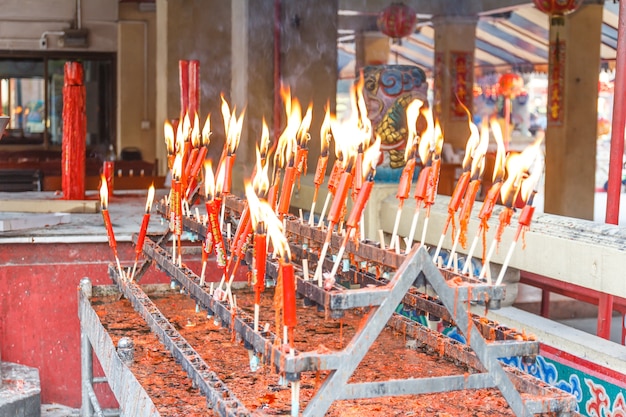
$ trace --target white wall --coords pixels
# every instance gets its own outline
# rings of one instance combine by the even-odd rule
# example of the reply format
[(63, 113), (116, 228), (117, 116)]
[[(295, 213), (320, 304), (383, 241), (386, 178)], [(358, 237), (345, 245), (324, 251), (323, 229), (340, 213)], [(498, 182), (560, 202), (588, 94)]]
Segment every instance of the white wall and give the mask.
[[(40, 50), (40, 39), (47, 36), (47, 50), (71, 50), (101, 52), (115, 52), (117, 48), (117, 36), (118, 2), (113, 0), (3, 0), (0, 4), (0, 49), (25, 51), (32, 50)], [(55, 34), (43, 35), (47, 32), (57, 32), (77, 27), (76, 11), (79, 5), (81, 10), (81, 27), (89, 31), (89, 46), (85, 48), (72, 48), (59, 46), (58, 42), (59, 36)]]

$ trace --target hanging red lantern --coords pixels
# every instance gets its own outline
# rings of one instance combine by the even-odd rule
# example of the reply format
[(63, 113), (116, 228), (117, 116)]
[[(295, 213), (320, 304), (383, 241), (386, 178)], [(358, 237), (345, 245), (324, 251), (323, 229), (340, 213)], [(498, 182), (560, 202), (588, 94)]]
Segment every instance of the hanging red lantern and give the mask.
[(498, 90), (499, 94), (505, 97), (510, 98), (514, 98), (518, 96), (523, 90), (524, 85), (524, 81), (522, 77), (518, 74), (512, 73), (507, 73), (500, 76), (498, 83)]
[(575, 11), (579, 7), (583, 0), (533, 0), (535, 7), (539, 10), (551, 16), (551, 24), (556, 25), (563, 25), (564, 21), (563, 16)]
[(382, 33), (392, 38), (394, 43), (401, 43), (401, 38), (411, 35), (415, 30), (417, 19), (416, 12), (410, 7), (402, 3), (393, 3), (381, 11), (377, 19), (377, 24)]

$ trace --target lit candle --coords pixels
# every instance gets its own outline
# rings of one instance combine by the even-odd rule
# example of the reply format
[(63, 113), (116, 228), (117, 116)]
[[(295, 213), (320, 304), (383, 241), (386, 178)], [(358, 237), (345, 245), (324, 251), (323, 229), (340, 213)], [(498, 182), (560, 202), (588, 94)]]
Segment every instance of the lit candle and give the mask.
[(117, 266), (120, 279), (124, 279), (125, 276), (121, 268), (117, 250), (117, 245), (108, 209), (108, 192), (105, 178), (101, 177), (102, 184), (100, 190), (101, 210), (105, 227), (107, 232), (108, 242), (110, 247), (113, 251)]
[(150, 218), (150, 213), (154, 197), (155, 191), (154, 185), (151, 185), (149, 189), (146, 203), (145, 212), (143, 217), (142, 222), (135, 249), (135, 260), (131, 276), (131, 281), (134, 277), (138, 260), (143, 250), (143, 245), (147, 231), (148, 226)]
[(291, 196), (292, 195), (293, 187), (297, 173), (297, 170), (295, 166), (291, 165), (285, 169), (285, 171), (282, 188), (278, 205), (278, 211), (281, 216), (283, 216), (289, 212)]
[(327, 185), (329, 191), (326, 198), (320, 217), (318, 225), (319, 227), (323, 226), (326, 211), (331, 200), (335, 194), (336, 190), (342, 174), (344, 170), (343, 163), (343, 154), (339, 148), (336, 148), (337, 158), (334, 163), (329, 178)]
[(314, 219), (315, 207), (319, 188), (324, 181), (327, 169), (330, 141), (332, 137), (332, 133), (330, 128), (331, 124), (331, 118), (329, 109), (327, 105), (325, 117), (320, 130), (321, 151), (317, 163), (313, 183), (314, 181), (314, 192), (309, 218), (309, 225), (314, 226)]

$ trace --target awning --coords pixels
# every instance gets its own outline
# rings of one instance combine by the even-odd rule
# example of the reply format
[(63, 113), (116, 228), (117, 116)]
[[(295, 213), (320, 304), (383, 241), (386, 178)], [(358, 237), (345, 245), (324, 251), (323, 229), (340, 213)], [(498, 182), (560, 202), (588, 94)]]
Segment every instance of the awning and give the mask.
[[(535, 71), (548, 64), (549, 34), (549, 17), (531, 4), (526, 4), (504, 13), (500, 12), (491, 15), (487, 13), (479, 16), (476, 32), (475, 66), (487, 72), (509, 69), (525, 72)], [(428, 17), (423, 16), (418, 22), (419, 31), (404, 39), (401, 45), (391, 45), (391, 62), (402, 64), (417, 64), (428, 73), (432, 72), (434, 58), (434, 30)], [(607, 0), (604, 5), (600, 55), (602, 63), (610, 63), (616, 59), (617, 33), (619, 4)], [(354, 31), (341, 30), (339, 45), (345, 60), (345, 54), (354, 56)], [(345, 69), (351, 65), (344, 60), (341, 75), (350, 74)], [(356, 12), (345, 12), (351, 16)]]

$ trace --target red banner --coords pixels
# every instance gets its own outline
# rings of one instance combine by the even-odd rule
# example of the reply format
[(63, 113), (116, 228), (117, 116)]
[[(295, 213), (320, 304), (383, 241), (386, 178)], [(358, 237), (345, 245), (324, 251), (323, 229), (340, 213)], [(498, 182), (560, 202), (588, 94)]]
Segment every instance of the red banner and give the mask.
[(451, 74), (450, 78), (451, 88), (451, 118), (454, 120), (463, 119), (467, 119), (467, 115), (466, 108), (471, 109), (473, 86), (473, 52), (450, 52), (450, 62)]
[(547, 124), (551, 125), (560, 125), (563, 123), (564, 113), (565, 82), (564, 78), (565, 74), (565, 41), (560, 41), (557, 36), (556, 41), (550, 43), (550, 60), (548, 78)]

